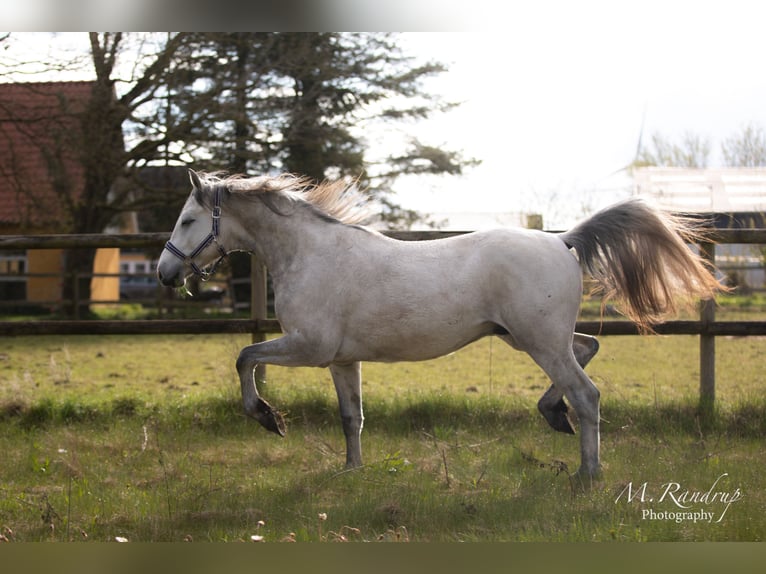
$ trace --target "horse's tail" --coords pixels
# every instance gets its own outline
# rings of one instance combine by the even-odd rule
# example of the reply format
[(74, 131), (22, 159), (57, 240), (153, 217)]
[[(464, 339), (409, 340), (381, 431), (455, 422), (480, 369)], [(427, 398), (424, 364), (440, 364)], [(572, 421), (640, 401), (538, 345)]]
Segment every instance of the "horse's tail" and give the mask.
[(713, 275), (714, 270), (710, 264), (692, 251), (686, 244), (702, 241), (704, 237), (692, 220), (662, 212), (637, 199), (631, 199), (604, 209), (559, 236), (567, 245), (575, 249), (583, 269), (595, 279), (604, 293), (604, 301), (614, 298), (623, 303), (622, 311), (644, 331), (651, 331), (651, 325), (660, 321), (662, 317), (677, 310), (678, 302), (691, 303), (697, 299), (712, 299), (717, 291), (725, 288)]

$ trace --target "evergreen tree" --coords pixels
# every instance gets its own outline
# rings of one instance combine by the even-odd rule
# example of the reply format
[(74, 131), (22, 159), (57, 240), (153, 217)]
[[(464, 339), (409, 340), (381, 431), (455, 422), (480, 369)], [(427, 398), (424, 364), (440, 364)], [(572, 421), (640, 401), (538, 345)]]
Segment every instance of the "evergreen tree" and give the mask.
[(398, 176), (408, 174), (457, 174), (476, 161), (463, 159), (459, 152), (430, 147), (414, 139), (406, 148), (374, 165), (364, 156), (367, 149), (363, 128), (378, 122), (398, 122), (427, 118), (434, 113), (449, 110), (453, 106), (423, 92), (423, 79), (446, 71), (442, 64), (432, 62), (417, 64), (396, 45), (396, 36), (389, 34), (304, 33), (206, 33), (196, 36), (198, 55), (185, 63), (196, 70), (201, 88), (195, 92), (198, 101), (184, 100), (188, 108), (180, 110), (181, 115), (202, 105), (209, 113), (209, 133), (199, 133), (199, 145), (209, 150), (208, 167), (236, 172), (264, 173), (287, 171), (307, 176), (316, 181), (345, 177), (354, 179), (380, 199), (392, 225), (408, 225), (416, 215), (403, 211), (386, 197)]

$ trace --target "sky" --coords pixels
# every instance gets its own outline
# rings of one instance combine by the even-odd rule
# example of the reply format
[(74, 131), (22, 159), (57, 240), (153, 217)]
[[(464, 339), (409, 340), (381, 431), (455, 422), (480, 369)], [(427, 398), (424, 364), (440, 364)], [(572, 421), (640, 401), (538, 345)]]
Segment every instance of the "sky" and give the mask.
[(713, 164), (720, 162), (720, 144), (751, 122), (766, 127), (766, 35), (763, 25), (766, 9), (755, 2), (620, 2), (603, 3), (591, 11), (581, 8), (594, 3), (529, 2), (520, 10), (513, 2), (501, 24), (488, 31), (407, 35), (405, 39), (417, 53), (448, 63), (450, 71), (428, 85), (433, 92), (464, 103), (457, 109), (430, 120), (419, 128), (426, 140), (483, 160), (459, 179), (434, 178), (430, 183), (408, 182), (396, 196), (404, 206), (420, 210), (457, 211), (543, 211), (547, 227), (566, 228), (580, 217), (627, 195), (631, 183), (622, 169), (634, 160), (640, 136), (645, 146), (656, 132), (677, 141), (687, 132), (711, 139)]
[[(484, 0), (463, 4), (459, 12), (451, 2), (428, 0), (424, 9), (389, 23), (395, 31), (413, 29), (401, 36), (405, 49), (420, 58), (444, 62), (450, 70), (426, 83), (426, 89), (446, 100), (463, 102), (457, 109), (403, 128), (426, 143), (457, 151), (483, 162), (461, 176), (408, 179), (398, 182), (395, 200), (405, 207), (425, 212), (543, 212), (546, 228), (564, 228), (597, 209), (628, 195), (631, 183), (623, 169), (634, 160), (640, 137), (646, 146), (655, 132), (677, 141), (688, 131), (711, 140), (714, 164), (719, 161), (720, 144), (751, 122), (766, 127), (766, 6), (755, 0), (696, 1), (678, 0), (581, 0), (575, 1), (549, 0), (502, 2), (502, 11), (479, 10)], [(371, 137), (371, 142), (384, 143), (390, 132)], [(409, 0), (394, 6), (418, 6)], [(420, 32), (436, 28), (456, 31)]]

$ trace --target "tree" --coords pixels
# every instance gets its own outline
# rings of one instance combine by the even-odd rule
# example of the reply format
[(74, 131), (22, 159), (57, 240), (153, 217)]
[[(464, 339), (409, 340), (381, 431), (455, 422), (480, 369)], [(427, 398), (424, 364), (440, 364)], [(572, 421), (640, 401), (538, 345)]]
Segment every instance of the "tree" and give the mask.
[(369, 161), (363, 127), (379, 122), (400, 122), (424, 118), (454, 106), (422, 92), (423, 79), (446, 70), (442, 64), (431, 62), (419, 65), (403, 54), (391, 34), (285, 33), (235, 33), (231, 34), (201, 34), (197, 39), (203, 55), (197, 68), (207, 70), (204, 93), (216, 101), (207, 107), (214, 112), (210, 123), (216, 127), (206, 143), (199, 141), (211, 151), (208, 163), (215, 168), (226, 167), (235, 172), (253, 171), (263, 173), (277, 170), (298, 173), (319, 181), (328, 178), (353, 178), (380, 200), (389, 221), (407, 225), (416, 215), (401, 209), (386, 198), (397, 176), (415, 173), (457, 174), (477, 161), (464, 159), (458, 152), (427, 146), (415, 140), (399, 153), (374, 164)]
[[(169, 85), (174, 85), (172, 62), (188, 37), (182, 33), (162, 38), (148, 36), (131, 38), (121, 33), (89, 33), (92, 92), (82, 109), (67, 111), (80, 127), (60, 134), (41, 151), (48, 160), (49, 170), (59, 202), (66, 210), (60, 217), (67, 227), (60, 232), (77, 233), (101, 233), (119, 214), (136, 208), (136, 197), (128, 185), (120, 185), (129, 167), (144, 164), (157, 158), (167, 146), (187, 133), (195, 117), (189, 116), (179, 123), (158, 122), (156, 106), (146, 106), (161, 100)], [(77, 249), (66, 252), (65, 271), (69, 276), (86, 275), (93, 269), (94, 249)], [(79, 290), (80, 298), (90, 298), (90, 281), (85, 277), (76, 288), (71, 280), (64, 282), (63, 295), (65, 300), (72, 301), (75, 289)], [(67, 172), (68, 163), (60, 160), (64, 154), (77, 154), (79, 177)], [(39, 72), (65, 70), (66, 63), (52, 62), (37, 66)], [(119, 66), (121, 58), (129, 49), (133, 55), (133, 67)], [(118, 94), (117, 84), (126, 88)], [(20, 70), (26, 62), (15, 63)], [(71, 307), (64, 310), (70, 314), (75, 310)]]
[[(234, 173), (288, 171), (320, 181), (326, 178), (354, 180), (379, 202), (384, 223), (391, 227), (408, 227), (423, 218), (419, 213), (402, 208), (388, 197), (397, 176), (409, 173), (460, 173), (463, 168), (476, 162), (463, 160), (458, 153), (426, 146), (415, 141), (394, 158), (384, 158), (382, 163), (372, 164), (366, 154), (365, 127), (377, 122), (398, 122), (425, 118), (433, 113), (452, 107), (422, 92), (422, 79), (445, 70), (444, 65), (431, 62), (416, 66), (396, 45), (394, 36), (388, 34), (286, 33), (200, 33), (195, 39), (195, 54), (184, 64), (194, 68), (198, 85), (194, 98), (175, 102), (179, 115), (203, 105), (207, 111), (208, 124), (195, 135), (199, 146), (208, 151), (206, 161), (198, 156), (200, 166), (215, 170), (222, 168)], [(249, 258), (232, 257), (230, 261), (234, 276), (248, 276)]]
[[(475, 161), (462, 159), (460, 154), (415, 143), (385, 162), (370, 165), (365, 158), (366, 144), (363, 128), (377, 121), (404, 121), (423, 118), (452, 106), (421, 92), (423, 78), (445, 71), (444, 65), (432, 62), (417, 65), (401, 52), (391, 34), (289, 33), (218, 33), (126, 34), (119, 33), (88, 33), (90, 74), (94, 82), (91, 98), (78, 116), (81, 128), (70, 145), (81, 157), (84, 183), (81, 191), (62, 184), (56, 187), (67, 206), (70, 233), (100, 233), (123, 212), (168, 205), (169, 196), (136, 193), (136, 169), (161, 162), (167, 164), (202, 163), (205, 167), (239, 172), (288, 170), (316, 179), (353, 177), (383, 200), (396, 176), (406, 173), (457, 173)], [(72, 250), (66, 260), (67, 273), (87, 273), (92, 269), (93, 251)], [(46, 62), (39, 72), (61, 71), (69, 65), (65, 62)], [(401, 215), (393, 201), (382, 201), (392, 220)], [(79, 287), (81, 296), (88, 297), (90, 283), (86, 280)], [(69, 282), (64, 297), (71, 300)], [(53, 159), (62, 148), (49, 151)], [(410, 220), (415, 214), (403, 212)]]
[(724, 164), (729, 167), (759, 167), (766, 166), (766, 131), (763, 126), (753, 123), (749, 123), (742, 128), (740, 133), (732, 136), (724, 141), (721, 146)]
[(687, 131), (682, 137), (680, 142), (675, 142), (658, 133), (653, 134), (651, 148), (639, 150), (634, 166), (639, 167), (648, 166), (671, 167), (703, 168), (708, 166), (711, 150), (711, 145), (709, 140)]
[[(76, 201), (72, 203), (73, 233), (102, 232), (119, 214), (136, 208), (135, 197), (128, 185), (118, 185), (129, 167), (152, 161), (172, 142), (187, 132), (189, 123), (195, 121), (191, 117), (180, 123), (165, 122), (163, 131), (156, 129), (159, 123), (154, 120), (156, 109), (144, 105), (162, 98), (166, 86), (174, 84), (172, 62), (185, 40), (185, 34), (170, 35), (164, 42), (144, 42), (139, 51), (141, 65), (135, 66), (124, 93), (116, 93), (118, 59), (127, 50), (125, 34), (120, 33), (89, 33), (90, 52), (95, 79), (92, 95), (85, 112), (81, 115), (82, 139), (79, 149), (84, 173), (84, 188)], [(66, 271), (71, 274), (88, 272), (92, 269), (94, 252), (86, 249), (69, 250), (66, 262)], [(86, 278), (78, 287), (80, 294), (89, 299), (90, 283)], [(72, 300), (74, 294), (69, 291), (73, 282), (66, 282), (63, 294), (65, 300)]]

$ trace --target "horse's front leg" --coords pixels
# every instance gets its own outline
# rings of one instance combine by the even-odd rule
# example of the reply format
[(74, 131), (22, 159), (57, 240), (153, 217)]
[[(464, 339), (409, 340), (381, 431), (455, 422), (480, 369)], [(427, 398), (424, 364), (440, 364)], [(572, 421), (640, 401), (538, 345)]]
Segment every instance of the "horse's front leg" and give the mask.
[(330, 370), (337, 393), (342, 424), (346, 440), (346, 468), (354, 468), (362, 465), (361, 444), (361, 433), (363, 425), (362, 399), (361, 388), (361, 362), (356, 362), (344, 365), (331, 364)]
[(306, 352), (307, 346), (302, 339), (290, 335), (286, 335), (280, 338), (251, 345), (243, 348), (237, 360), (236, 366), (240, 380), (243, 403), (245, 414), (253, 418), (268, 430), (284, 436), (286, 427), (283, 418), (280, 413), (273, 409), (271, 405), (260, 396), (257, 389), (254, 376), (257, 365), (262, 363), (286, 366), (316, 366), (316, 358)]
[(255, 382), (255, 371), (258, 364), (257, 353), (252, 350), (248, 347), (241, 352), (237, 361), (237, 368), (240, 380), (242, 397), (245, 414), (259, 422), (264, 428), (281, 436), (285, 435), (286, 427), (282, 415), (273, 409), (271, 405), (259, 395)]

